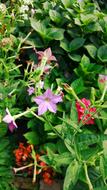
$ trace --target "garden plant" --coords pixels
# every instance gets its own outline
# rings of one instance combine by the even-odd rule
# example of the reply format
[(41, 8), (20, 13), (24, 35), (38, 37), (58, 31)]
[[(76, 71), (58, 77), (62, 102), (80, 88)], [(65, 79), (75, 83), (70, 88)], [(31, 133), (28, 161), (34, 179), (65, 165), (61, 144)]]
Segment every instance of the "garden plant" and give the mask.
[(20, 190), (15, 182), (16, 178), (25, 179), (30, 178), (34, 190), (40, 190), (40, 185), (41, 180), (51, 188), (56, 180), (62, 181), (63, 185), (60, 190), (107, 190), (107, 2), (103, 0), (10, 0), (2, 0), (0, 3), (0, 190)]

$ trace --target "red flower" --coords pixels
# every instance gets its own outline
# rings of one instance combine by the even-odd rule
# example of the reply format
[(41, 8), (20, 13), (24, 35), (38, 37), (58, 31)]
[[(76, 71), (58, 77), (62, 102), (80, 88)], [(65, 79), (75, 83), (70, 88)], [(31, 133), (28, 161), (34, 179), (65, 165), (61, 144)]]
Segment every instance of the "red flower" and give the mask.
[(85, 124), (94, 124), (94, 118), (91, 116), (96, 112), (96, 108), (90, 108), (91, 103), (90, 100), (88, 100), (84, 98), (80, 100), (85, 104), (86, 107), (85, 108), (81, 106), (79, 102), (77, 100), (76, 105), (76, 106), (78, 114), (78, 117), (79, 123), (82, 119), (82, 123)]

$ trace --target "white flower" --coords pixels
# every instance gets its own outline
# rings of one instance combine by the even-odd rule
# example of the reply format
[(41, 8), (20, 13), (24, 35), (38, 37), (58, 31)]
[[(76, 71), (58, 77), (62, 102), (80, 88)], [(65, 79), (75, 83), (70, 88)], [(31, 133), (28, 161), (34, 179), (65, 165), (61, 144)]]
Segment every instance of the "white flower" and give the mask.
[(22, 5), (20, 8), (20, 13), (26, 13), (24, 12), (29, 11), (29, 7), (26, 5)]

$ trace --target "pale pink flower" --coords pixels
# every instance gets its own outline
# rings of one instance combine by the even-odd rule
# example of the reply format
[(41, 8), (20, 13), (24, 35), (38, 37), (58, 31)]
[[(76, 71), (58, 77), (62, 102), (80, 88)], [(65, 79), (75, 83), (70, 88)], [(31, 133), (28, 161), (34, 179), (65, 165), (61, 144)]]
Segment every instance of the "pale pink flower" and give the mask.
[(3, 119), (4, 122), (8, 124), (8, 127), (11, 132), (13, 132), (14, 129), (18, 127), (17, 126), (12, 115), (10, 113), (7, 107), (6, 110), (6, 114)]
[(35, 103), (39, 105), (38, 110), (38, 115), (42, 115), (43, 114), (48, 110), (51, 112), (56, 113), (57, 109), (56, 105), (58, 102), (62, 102), (62, 97), (60, 95), (56, 95), (52, 93), (51, 89), (47, 89), (43, 95), (38, 96), (34, 98), (34, 101), (37, 102)]

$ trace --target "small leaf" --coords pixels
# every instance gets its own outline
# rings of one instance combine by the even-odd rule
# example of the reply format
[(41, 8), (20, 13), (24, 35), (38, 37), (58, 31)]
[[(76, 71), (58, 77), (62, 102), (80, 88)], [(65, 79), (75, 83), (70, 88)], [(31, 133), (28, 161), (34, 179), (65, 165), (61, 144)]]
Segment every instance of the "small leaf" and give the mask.
[(78, 49), (83, 46), (83, 45), (85, 41), (85, 39), (83, 38), (77, 38), (73, 39), (70, 43), (69, 47), (70, 51), (73, 51)]
[(97, 55), (99, 59), (103, 62), (107, 62), (107, 45), (105, 45), (101, 46), (98, 50), (98, 51)]
[(27, 140), (29, 144), (38, 145), (39, 143), (39, 137), (37, 133), (32, 131), (33, 132), (27, 132), (24, 136)]
[(70, 59), (74, 60), (72, 61), (80, 62), (81, 60), (81, 56), (77, 54), (71, 54), (69, 53), (68, 55)]
[(91, 45), (86, 45), (85, 47), (87, 50), (90, 56), (94, 59), (96, 58), (97, 50), (97, 49), (94, 45), (90, 44)]

